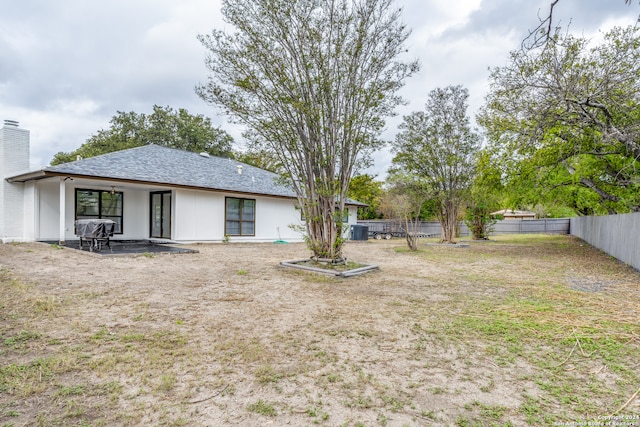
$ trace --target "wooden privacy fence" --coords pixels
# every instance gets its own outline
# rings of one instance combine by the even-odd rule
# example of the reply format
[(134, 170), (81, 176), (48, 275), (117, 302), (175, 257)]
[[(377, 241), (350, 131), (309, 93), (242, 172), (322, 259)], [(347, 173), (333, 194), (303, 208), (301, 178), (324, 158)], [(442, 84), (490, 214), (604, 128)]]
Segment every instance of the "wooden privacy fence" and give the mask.
[[(558, 219), (518, 220), (504, 220), (498, 221), (493, 225), (491, 234), (533, 234), (537, 233), (548, 234), (569, 234), (570, 230), (570, 218), (560, 218)], [(395, 233), (403, 230), (400, 221), (386, 220), (359, 220), (358, 225), (364, 226), (368, 227), (368, 232), (371, 237), (375, 233), (388, 231)], [(440, 234), (441, 230), (439, 222), (435, 221), (422, 221), (419, 226), (418, 233), (429, 235)], [(459, 236), (463, 237), (472, 235), (464, 222), (459, 222)]]

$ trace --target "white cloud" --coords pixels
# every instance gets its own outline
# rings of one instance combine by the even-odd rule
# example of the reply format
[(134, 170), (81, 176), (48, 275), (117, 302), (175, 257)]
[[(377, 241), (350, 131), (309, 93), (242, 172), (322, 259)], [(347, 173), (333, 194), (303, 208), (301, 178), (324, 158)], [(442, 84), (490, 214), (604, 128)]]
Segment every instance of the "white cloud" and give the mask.
[[(187, 109), (193, 114), (205, 114), (239, 140), (242, 129), (239, 125), (231, 125), (194, 94), (194, 86), (207, 80), (207, 71), (204, 65), (205, 50), (196, 39), (197, 34), (208, 34), (213, 28), (226, 29), (220, 11), (221, 0), (112, 0), (100, 2), (81, 0), (25, 0), (4, 3), (0, 19), (0, 49), (4, 59), (0, 62), (0, 119), (13, 119), (32, 132), (32, 164), (37, 167), (46, 165), (57, 151), (73, 151), (99, 130), (109, 126), (109, 120), (119, 111), (150, 112), (154, 104)], [(504, 65), (509, 51), (518, 47), (527, 30), (537, 24), (537, 11), (547, 11), (550, 0), (397, 0), (396, 6), (404, 8), (403, 19), (413, 31), (408, 43), (409, 57), (421, 60), (422, 70), (408, 81), (402, 93), (411, 103), (398, 110), (399, 116), (389, 120), (385, 137), (392, 139), (402, 114), (423, 109), (429, 90), (450, 84), (462, 84), (470, 90), (470, 115), (482, 104), (487, 87), (488, 66)], [(556, 16), (565, 25), (572, 16), (572, 29), (593, 34), (600, 28), (631, 24), (637, 19), (638, 8), (626, 6), (624, 0), (561, 0)], [(391, 157), (387, 150), (378, 154), (375, 173), (384, 173)]]

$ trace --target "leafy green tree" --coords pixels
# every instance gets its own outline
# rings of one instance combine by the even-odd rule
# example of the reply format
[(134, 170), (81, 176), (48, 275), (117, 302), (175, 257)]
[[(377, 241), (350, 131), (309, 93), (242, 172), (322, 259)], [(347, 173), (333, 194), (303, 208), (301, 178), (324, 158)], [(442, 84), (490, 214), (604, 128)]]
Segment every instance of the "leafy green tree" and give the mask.
[(465, 210), (464, 221), (472, 233), (473, 238), (477, 240), (486, 239), (495, 220), (490, 213), (500, 209), (504, 195), (504, 186), (502, 180), (501, 170), (493, 164), (491, 151), (487, 149), (482, 149), (477, 154), (475, 162), (475, 173), (470, 190)]
[(498, 210), (505, 206), (505, 198), (504, 193), (505, 191), (503, 179), (503, 171), (498, 165), (494, 163), (495, 158), (493, 153), (489, 148), (485, 147), (478, 151), (475, 157), (475, 172), (471, 187), (471, 200), (486, 205), (491, 209)]
[(402, 167), (407, 173), (414, 174), (427, 181), (433, 191), (434, 198), (438, 204), (438, 217), (442, 230), (442, 241), (453, 242), (455, 237), (459, 211), (471, 184), (475, 170), (475, 156), (480, 147), (480, 139), (470, 126), (467, 111), (468, 90), (460, 86), (449, 86), (430, 91), (424, 112), (415, 112), (405, 117), (400, 127), (401, 131), (397, 134), (393, 150), (395, 154), (393, 162), (396, 167)]
[(202, 99), (222, 110), (247, 127), (251, 143), (276, 154), (294, 189), (305, 221), (306, 237), (314, 258), (342, 260), (343, 234), (342, 214), (348, 190), (351, 177), (370, 157), (371, 152), (382, 145), (379, 138), (385, 119), (402, 100), (396, 95), (406, 78), (417, 69), (417, 62), (405, 63), (398, 60), (409, 33), (401, 19), (401, 10), (392, 8), (392, 0), (224, 0), (222, 10), (227, 23), (236, 28), (234, 33), (216, 30), (199, 38), (208, 51), (206, 62), (210, 75), (208, 82), (195, 89)]
[(375, 180), (375, 176), (364, 174), (355, 176), (351, 179), (349, 188), (348, 197), (368, 205), (367, 207), (362, 207), (358, 208), (358, 219), (365, 220), (383, 218), (379, 209), (382, 196), (384, 192), (382, 187), (383, 183)]
[(414, 174), (409, 174), (397, 169), (390, 171), (386, 180), (387, 188), (383, 197), (381, 207), (389, 217), (399, 220), (406, 239), (407, 244), (410, 250), (414, 251), (418, 249), (418, 245), (421, 220), (424, 208), (433, 196), (433, 189), (428, 181), (425, 177)]
[(273, 152), (258, 148), (259, 149), (251, 148), (250, 149), (242, 152), (235, 152), (235, 159), (242, 162), (279, 174), (285, 174), (286, 172), (277, 156)]
[(474, 240), (483, 240), (488, 238), (488, 235), (496, 221), (491, 214), (491, 210), (486, 204), (480, 203), (474, 203), (467, 207), (464, 220), (471, 233)]
[(201, 115), (191, 115), (184, 109), (173, 110), (169, 107), (161, 107), (154, 105), (152, 114), (148, 115), (131, 112), (119, 112), (110, 120), (111, 128), (104, 130), (100, 130), (77, 149), (68, 153), (60, 152), (55, 155), (51, 163), (53, 165), (77, 160), (78, 156), (85, 158), (153, 143), (158, 145), (196, 152), (206, 152), (215, 156), (228, 157), (232, 155), (231, 147), (233, 142), (232, 137), (222, 129), (213, 127), (210, 120)]
[(490, 78), (491, 90), (477, 120), (486, 130), (491, 144), (501, 155), (506, 174), (511, 181), (507, 186), (528, 186), (522, 194), (531, 204), (562, 198), (565, 204), (581, 214), (621, 213), (640, 210), (640, 75), (640, 28), (613, 28), (601, 43), (594, 45), (587, 40), (569, 35), (555, 34), (549, 43), (512, 52), (510, 64), (492, 70)]
[[(548, 5), (550, 5), (548, 14), (538, 18), (540, 19), (539, 25), (534, 30), (530, 30), (527, 38), (522, 42), (523, 48), (528, 49), (534, 48), (542, 46), (548, 42), (553, 42), (554, 27), (556, 35), (559, 32), (560, 26), (554, 26), (554, 9), (561, 0), (550, 0)], [(631, 5), (634, 0), (624, 0), (626, 5)], [(640, 15), (636, 21), (640, 22)], [(637, 1), (638, 5), (640, 5), (640, 1)]]

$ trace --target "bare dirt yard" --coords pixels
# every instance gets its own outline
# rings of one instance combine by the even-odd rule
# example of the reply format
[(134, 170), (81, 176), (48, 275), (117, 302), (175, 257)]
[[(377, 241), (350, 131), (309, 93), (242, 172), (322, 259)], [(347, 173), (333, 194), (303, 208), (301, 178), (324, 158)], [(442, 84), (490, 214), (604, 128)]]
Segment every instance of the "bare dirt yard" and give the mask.
[(40, 243), (0, 245), (0, 426), (120, 426), (143, 425), (190, 426), (305, 426), (417, 426), (640, 425), (640, 273), (570, 236), (494, 236), (491, 242), (472, 243), (466, 248), (422, 246), (418, 252), (409, 252), (403, 240), (351, 242), (345, 246), (348, 260), (379, 265), (380, 270), (352, 278), (340, 278), (278, 266), (280, 261), (306, 258), (309, 254), (303, 244), (217, 244), (192, 246), (199, 253), (108, 257)]

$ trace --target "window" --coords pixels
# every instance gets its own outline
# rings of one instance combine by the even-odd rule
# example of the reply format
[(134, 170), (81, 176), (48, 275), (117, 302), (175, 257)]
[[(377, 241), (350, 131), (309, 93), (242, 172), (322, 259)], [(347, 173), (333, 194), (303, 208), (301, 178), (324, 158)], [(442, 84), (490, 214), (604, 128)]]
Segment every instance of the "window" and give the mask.
[[(348, 208), (344, 208), (343, 212), (342, 213), (342, 219), (341, 217), (342, 223), (347, 224), (349, 219), (349, 213)], [(338, 208), (336, 208), (335, 215), (335, 219), (337, 222), (340, 218), (340, 212)]]
[(108, 219), (113, 220), (116, 224), (114, 230), (115, 234), (123, 234), (123, 192), (113, 192), (101, 190), (94, 190), (76, 189), (76, 215), (76, 219)]
[(238, 236), (255, 236), (255, 200), (251, 199), (247, 199), (231, 198), (229, 197), (225, 199), (225, 235)]
[(171, 191), (164, 191), (162, 192), (150, 192), (151, 202), (151, 218), (150, 223), (151, 225), (150, 236), (156, 238), (162, 238), (171, 239)]

